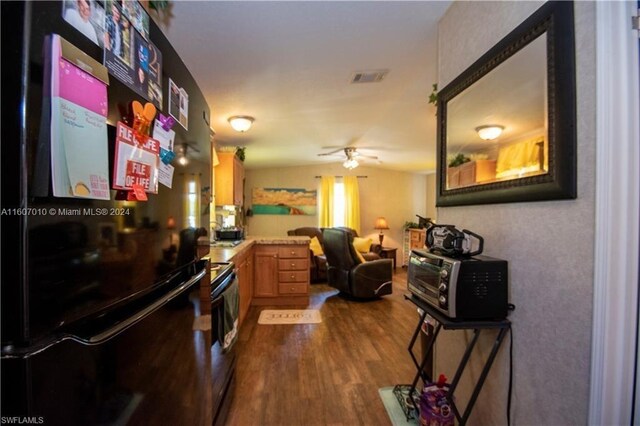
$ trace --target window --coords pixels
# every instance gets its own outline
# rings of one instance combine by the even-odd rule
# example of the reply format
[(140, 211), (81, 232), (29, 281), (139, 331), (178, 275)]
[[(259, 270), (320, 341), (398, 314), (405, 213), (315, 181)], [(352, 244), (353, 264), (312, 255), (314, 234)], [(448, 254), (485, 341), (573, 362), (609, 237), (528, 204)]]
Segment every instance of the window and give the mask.
[(200, 175), (185, 175), (184, 188), (183, 220), (182, 221), (185, 228), (198, 228), (200, 225)]
[(196, 227), (196, 202), (197, 198), (195, 181), (190, 181), (188, 185), (188, 196), (187, 194), (188, 202), (188, 206), (187, 225), (190, 227)]
[(336, 182), (334, 185), (334, 194), (333, 200), (334, 204), (333, 219), (333, 226), (345, 226), (345, 204), (344, 183), (340, 182)]
[(356, 176), (345, 176), (342, 182), (336, 182), (334, 176), (321, 176), (319, 196), (319, 227), (326, 227), (345, 226), (360, 232), (360, 219), (359, 196), (358, 184)]

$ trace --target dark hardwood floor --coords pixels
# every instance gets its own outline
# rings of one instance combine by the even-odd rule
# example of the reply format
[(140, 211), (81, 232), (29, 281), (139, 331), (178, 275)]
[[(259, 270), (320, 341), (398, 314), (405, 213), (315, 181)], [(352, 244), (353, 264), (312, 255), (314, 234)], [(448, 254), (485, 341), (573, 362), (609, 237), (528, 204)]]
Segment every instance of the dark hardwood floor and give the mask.
[(363, 302), (345, 299), (334, 289), (324, 284), (312, 285), (310, 308), (320, 310), (323, 323), (298, 325), (257, 325), (260, 311), (269, 307), (252, 307), (242, 327), (238, 342), (237, 384), (227, 423), (231, 425), (389, 425), (390, 421), (378, 393), (378, 388), (401, 383), (410, 383), (415, 372), (407, 348), (418, 317), (414, 306), (402, 298), (406, 292), (406, 271), (399, 267), (394, 277), (394, 293), (377, 300)]

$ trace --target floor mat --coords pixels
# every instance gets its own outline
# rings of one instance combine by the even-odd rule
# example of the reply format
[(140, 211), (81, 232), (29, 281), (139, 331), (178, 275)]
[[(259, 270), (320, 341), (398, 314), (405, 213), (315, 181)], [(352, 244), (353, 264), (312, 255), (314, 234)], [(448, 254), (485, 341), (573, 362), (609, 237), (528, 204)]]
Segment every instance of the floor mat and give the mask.
[(207, 331), (211, 329), (211, 315), (203, 315), (201, 316), (195, 317), (193, 324), (193, 327), (192, 327), (194, 331)]
[(300, 324), (321, 323), (322, 321), (320, 311), (312, 309), (298, 310), (286, 309), (288, 310), (263, 310), (260, 314), (258, 324), (266, 325), (289, 324)]
[(414, 419), (407, 420), (405, 415), (396, 397), (393, 392), (394, 386), (390, 386), (377, 389), (381, 398), (391, 422), (395, 426), (402, 426), (409, 425), (414, 426), (419, 423)]

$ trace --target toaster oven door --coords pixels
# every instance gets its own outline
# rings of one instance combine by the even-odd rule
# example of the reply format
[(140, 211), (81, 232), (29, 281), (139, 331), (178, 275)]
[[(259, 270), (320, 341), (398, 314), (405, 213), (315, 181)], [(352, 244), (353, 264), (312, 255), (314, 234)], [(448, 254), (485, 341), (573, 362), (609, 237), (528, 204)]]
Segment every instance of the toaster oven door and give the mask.
[(418, 296), (420, 296), (435, 307), (439, 307), (438, 301), (441, 272), (441, 266), (436, 262), (430, 262), (429, 259), (412, 254), (410, 258), (408, 269), (408, 276), (407, 281), (410, 291), (418, 292)]

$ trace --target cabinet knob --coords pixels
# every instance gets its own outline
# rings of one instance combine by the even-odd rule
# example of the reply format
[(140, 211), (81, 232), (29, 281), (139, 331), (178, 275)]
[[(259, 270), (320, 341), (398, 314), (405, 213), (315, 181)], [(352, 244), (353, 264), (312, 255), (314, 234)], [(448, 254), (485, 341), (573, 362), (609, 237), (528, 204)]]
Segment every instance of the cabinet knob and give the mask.
[(291, 255), (294, 255), (295, 253), (296, 252), (292, 250), (291, 253)]
[(295, 267), (295, 263), (291, 263), (291, 267)]
[(291, 278), (294, 279), (295, 277), (294, 273), (293, 275), (292, 273)]

